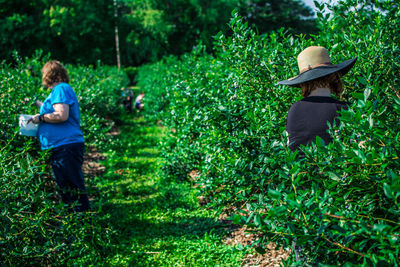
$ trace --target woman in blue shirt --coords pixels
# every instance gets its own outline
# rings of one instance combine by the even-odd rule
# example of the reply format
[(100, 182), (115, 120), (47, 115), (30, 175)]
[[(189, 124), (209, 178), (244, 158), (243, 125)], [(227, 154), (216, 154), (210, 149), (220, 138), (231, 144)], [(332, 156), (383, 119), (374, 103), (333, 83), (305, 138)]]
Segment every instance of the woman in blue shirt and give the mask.
[(84, 178), (82, 168), (84, 149), (84, 140), (82, 132), (80, 129), (80, 115), (79, 104), (75, 93), (69, 84), (69, 77), (65, 68), (59, 61), (48, 61), (42, 69), (42, 83), (45, 87), (53, 89), (49, 95), (40, 106), (40, 114), (35, 115), (31, 120), (35, 124), (39, 123), (38, 134), (37, 134), (43, 150), (51, 149), (51, 154), (50, 161), (54, 175), (55, 180), (59, 188), (62, 200), (65, 204), (71, 204), (78, 201), (78, 204), (71, 209), (74, 211), (85, 211), (89, 209), (89, 202), (84, 183)]

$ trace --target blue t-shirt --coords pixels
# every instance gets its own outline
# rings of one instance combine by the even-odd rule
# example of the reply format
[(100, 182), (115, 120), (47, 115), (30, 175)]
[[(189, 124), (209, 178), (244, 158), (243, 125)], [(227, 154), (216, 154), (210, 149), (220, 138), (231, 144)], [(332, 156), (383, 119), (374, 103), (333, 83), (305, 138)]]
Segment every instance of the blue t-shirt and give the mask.
[(41, 144), (43, 150), (56, 147), (63, 145), (77, 143), (83, 143), (84, 141), (83, 135), (80, 129), (80, 114), (78, 101), (75, 93), (70, 85), (66, 83), (60, 83), (53, 88), (49, 96), (45, 100), (40, 109), (40, 114), (45, 114), (52, 113), (55, 111), (53, 107), (54, 104), (61, 103), (69, 105), (69, 117), (65, 122), (59, 123), (52, 123), (40, 122), (37, 135)]

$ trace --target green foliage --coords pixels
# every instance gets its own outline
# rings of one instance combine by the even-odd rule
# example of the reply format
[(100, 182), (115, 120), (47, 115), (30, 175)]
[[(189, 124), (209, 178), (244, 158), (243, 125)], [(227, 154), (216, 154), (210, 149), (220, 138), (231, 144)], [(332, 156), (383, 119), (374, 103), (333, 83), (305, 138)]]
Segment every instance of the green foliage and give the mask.
[(124, 29), (123, 35), (127, 36), (126, 40), (129, 64), (135, 65), (157, 60), (163, 56), (172, 55), (179, 56), (188, 51), (200, 43), (206, 46), (211, 51), (213, 36), (220, 31), (225, 32), (229, 30), (228, 23), (232, 10), (238, 9), (241, 15), (249, 18), (254, 26), (258, 28), (259, 32), (263, 33), (278, 29), (283, 26), (295, 32), (311, 33), (317, 31), (311, 9), (305, 6), (303, 2), (294, 0), (277, 1), (273, 0), (231, 0), (197, 1), (175, 0), (171, 1), (159, 0), (143, 0), (139, 1), (125, 1), (125, 8), (126, 12), (121, 18), (121, 23), (136, 25)]
[(100, 59), (107, 64), (111, 64), (115, 62), (114, 28), (114, 13), (112, 1), (106, 0), (83, 1), (79, 0), (57, 1), (38, 0), (30, 1), (1, 1), (0, 18), (0, 47), (2, 47), (0, 54), (1, 59), (12, 60), (12, 50), (18, 51), (22, 56), (32, 56), (37, 49), (41, 49), (47, 53), (50, 52), (54, 58), (70, 63), (75, 63), (94, 64)]
[[(48, 153), (39, 150), (39, 144), (36, 139), (19, 135), (18, 114), (35, 114), (39, 111), (32, 105), (35, 100), (43, 100), (50, 92), (46, 89), (41, 88), (41, 76), (40, 69), (49, 58), (38, 52), (34, 58), (23, 60), (15, 55), (17, 66), (13, 67), (4, 63), (0, 64), (0, 103), (1, 107), (0, 134), (0, 182), (0, 263), (8, 265), (48, 265), (56, 263), (62, 265), (97, 263), (111, 249), (105, 245), (110, 242), (110, 230), (105, 229), (104, 220), (96, 211), (102, 206), (93, 203), (93, 212), (86, 214), (68, 214), (62, 204), (58, 204), (59, 200), (48, 163)], [(127, 78), (124, 73), (112, 67), (103, 66), (89, 67), (66, 65), (72, 85), (79, 99), (81, 112), (81, 126), (87, 144), (98, 146), (107, 140), (106, 131), (110, 129), (111, 125), (105, 118), (119, 112), (118, 104), (121, 87), (126, 86)], [(89, 181), (90, 188), (94, 181)]]
[(16, 49), (22, 56), (32, 56), (36, 49), (41, 49), (47, 53), (51, 53), (53, 57), (68, 63), (95, 64), (99, 60), (106, 64), (115, 64), (116, 60), (115, 37), (115, 27), (118, 26), (119, 38), (119, 44), (122, 64), (128, 66), (137, 66), (144, 63), (157, 61), (162, 57), (170, 54), (179, 55), (189, 51), (200, 42), (210, 47), (213, 41), (212, 36), (218, 32), (228, 30), (227, 24), (232, 10), (238, 8), (243, 16), (250, 17), (253, 24), (259, 27), (260, 33), (280, 28), (283, 24), (297, 32), (315, 32), (315, 24), (310, 9), (305, 7), (303, 3), (297, 0), (278, 1), (274, 0), (229, 0), (197, 1), (176, 0), (172, 1), (158, 0), (115, 0), (116, 6), (113, 0), (95, 0), (89, 1), (75, 0), (53, 1), (43, 0), (21, 1), (9, 1), (1, 0), (0, 19), (0, 59), (12, 60), (12, 51)]
[[(138, 76), (139, 84), (146, 93), (146, 107), (155, 111), (150, 113), (171, 129), (170, 136), (164, 141), (165, 171), (174, 178), (187, 179), (191, 170), (199, 170), (201, 174), (196, 180), (214, 208), (235, 211), (232, 216), (233, 220), (257, 229), (263, 236), (255, 243), (261, 250), (269, 241), (287, 247), (295, 241), (307, 263), (344, 264), (381, 264), (398, 265), (400, 250), (398, 239), (400, 228), (399, 219), (399, 179), (400, 175), (399, 144), (400, 81), (398, 76), (400, 64), (399, 32), (400, 28), (398, 1), (381, 1), (377, 2), (349, 0), (331, 8), (328, 4), (319, 6), (333, 9), (331, 14), (317, 14), (321, 34), (306, 39), (304, 35), (292, 35), (282, 30), (260, 37), (237, 15), (231, 21), (232, 36), (217, 35), (214, 47), (216, 53), (214, 57), (205, 54), (201, 47), (179, 59), (169, 57), (158, 63), (140, 68)], [(288, 149), (285, 128), (287, 113), (291, 104), (300, 99), (300, 92), (295, 89), (276, 85), (278, 81), (297, 75), (296, 55), (309, 45), (321, 45), (329, 48), (333, 63), (358, 56), (357, 64), (344, 79), (343, 98), (351, 103), (351, 108), (341, 114), (341, 125), (330, 129), (335, 141), (325, 147), (321, 139), (305, 148), (305, 158), (301, 159)]]
[(130, 66), (131, 67), (127, 67), (123, 69), (124, 71), (128, 76), (130, 83), (131, 84), (136, 84), (137, 80), (137, 77), (138, 67), (134, 67)]

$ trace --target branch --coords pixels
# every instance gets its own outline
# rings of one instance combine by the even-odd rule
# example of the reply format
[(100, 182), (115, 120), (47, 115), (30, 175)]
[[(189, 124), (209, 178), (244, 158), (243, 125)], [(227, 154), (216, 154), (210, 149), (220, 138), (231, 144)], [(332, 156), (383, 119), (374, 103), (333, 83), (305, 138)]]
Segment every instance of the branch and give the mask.
[(334, 242), (323, 236), (322, 237), (322, 238), (330, 243), (339, 247), (350, 252), (358, 255), (364, 257), (366, 257), (366, 254), (361, 253), (344, 246), (336, 242)]

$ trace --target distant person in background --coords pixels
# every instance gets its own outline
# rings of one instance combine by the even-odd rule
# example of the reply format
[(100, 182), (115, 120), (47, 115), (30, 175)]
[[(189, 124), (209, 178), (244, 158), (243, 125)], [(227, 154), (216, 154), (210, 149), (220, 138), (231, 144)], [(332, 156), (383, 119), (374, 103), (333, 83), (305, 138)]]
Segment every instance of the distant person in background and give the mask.
[[(89, 202), (84, 183), (84, 178), (82, 170), (83, 157), (84, 153), (84, 138), (80, 126), (80, 115), (79, 104), (75, 93), (69, 84), (69, 77), (65, 68), (59, 61), (48, 61), (42, 69), (42, 84), (46, 87), (51, 89), (51, 92), (43, 102), (37, 101), (36, 103), (40, 108), (40, 113), (32, 117), (31, 121), (39, 126), (37, 135), (41, 144), (43, 150), (51, 149), (50, 163), (52, 167), (55, 180), (58, 186), (62, 201), (70, 206), (70, 210), (75, 212), (86, 211), (89, 209)], [(76, 201), (79, 203), (74, 207), (70, 205)]]
[(133, 93), (133, 91), (132, 90), (123, 88), (122, 96), (123, 98), (123, 103), (124, 107), (128, 112), (132, 112)]
[(301, 88), (303, 99), (293, 104), (288, 112), (286, 129), (289, 135), (289, 146), (292, 151), (299, 149), (300, 145), (307, 145), (315, 141), (317, 136), (321, 137), (327, 145), (332, 139), (328, 132), (328, 123), (333, 124), (339, 115), (338, 111), (348, 108), (348, 103), (337, 100), (330, 95), (334, 94), (338, 99), (342, 91), (342, 84), (341, 77), (347, 73), (355, 64), (356, 58), (347, 60), (338, 64), (332, 64), (327, 49), (319, 46), (311, 46), (302, 51), (297, 58), (300, 74), (292, 78), (279, 82), (281, 84)]
[(135, 108), (139, 111), (143, 109), (144, 108), (143, 99), (145, 95), (145, 93), (143, 91), (136, 97), (135, 102)]

